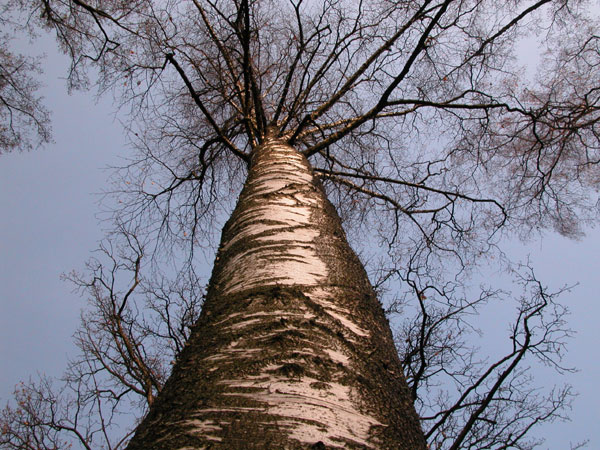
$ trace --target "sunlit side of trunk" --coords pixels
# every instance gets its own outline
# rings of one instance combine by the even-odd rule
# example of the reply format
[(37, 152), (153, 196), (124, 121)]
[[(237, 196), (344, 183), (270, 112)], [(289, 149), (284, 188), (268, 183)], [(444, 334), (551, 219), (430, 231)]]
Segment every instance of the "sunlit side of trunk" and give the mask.
[(232, 216), (225, 226), (202, 315), (169, 380), (130, 444), (129, 449), (256, 448), (358, 448), (425, 449), (425, 443), (406, 385), (387, 321), (360, 262), (348, 245), (338, 217), (305, 158), (291, 147), (277, 140), (270, 140), (255, 150), (248, 178)]

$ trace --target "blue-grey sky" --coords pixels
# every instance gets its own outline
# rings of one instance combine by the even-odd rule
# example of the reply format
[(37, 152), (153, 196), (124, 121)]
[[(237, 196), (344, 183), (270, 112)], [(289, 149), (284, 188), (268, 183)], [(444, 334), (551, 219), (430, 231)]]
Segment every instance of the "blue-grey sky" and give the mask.
[(36, 49), (42, 48), (49, 56), (44, 62), (45, 103), (52, 111), (53, 136), (55, 143), (31, 152), (5, 154), (0, 157), (0, 358), (0, 397), (5, 401), (18, 381), (38, 372), (59, 376), (65, 365), (67, 355), (73, 348), (71, 337), (77, 325), (82, 301), (67, 283), (59, 280), (61, 274), (81, 267), (102, 237), (101, 227), (96, 218), (98, 194), (106, 185), (107, 172), (103, 168), (118, 161), (118, 155), (126, 151), (121, 131), (114, 119), (110, 102), (96, 103), (89, 93), (67, 94), (63, 78), (67, 61), (54, 50), (55, 45), (52, 38), (36, 41)]
[[(118, 164), (118, 157), (127, 154), (127, 147), (109, 101), (105, 99), (97, 104), (90, 93), (67, 94), (62, 78), (66, 69), (66, 60), (54, 53), (52, 39), (42, 39), (35, 47), (48, 53), (44, 73), (46, 105), (52, 110), (54, 144), (32, 152), (3, 155), (0, 159), (0, 344), (0, 399), (3, 406), (17, 382), (37, 373), (60, 376), (69, 355), (75, 352), (71, 337), (78, 324), (79, 312), (84, 303), (68, 283), (60, 281), (60, 274), (81, 267), (102, 237), (101, 226), (96, 218), (98, 194), (107, 184), (106, 166)], [(588, 438), (592, 441), (589, 448), (600, 448), (600, 432), (597, 423), (600, 418), (599, 360), (600, 328), (597, 324), (600, 308), (597, 283), (600, 249), (600, 231), (590, 230), (587, 237), (578, 242), (552, 235), (524, 247), (514, 246), (514, 252), (523, 258), (530, 253), (538, 276), (553, 288), (579, 282), (579, 286), (562, 298), (572, 311), (570, 326), (579, 332), (571, 342), (566, 364), (578, 367), (581, 371), (566, 378), (580, 394), (571, 415), (573, 422), (545, 427), (540, 434), (548, 439), (543, 449), (569, 449), (569, 443)], [(540, 384), (551, 382), (546, 372), (540, 372)]]

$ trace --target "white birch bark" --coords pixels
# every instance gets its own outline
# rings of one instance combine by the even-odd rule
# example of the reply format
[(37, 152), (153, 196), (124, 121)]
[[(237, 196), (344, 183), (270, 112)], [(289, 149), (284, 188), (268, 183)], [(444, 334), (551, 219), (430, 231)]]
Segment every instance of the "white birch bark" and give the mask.
[(273, 139), (255, 150), (248, 178), (235, 210), (224, 229), (203, 313), (166, 386), (130, 444), (129, 449), (256, 448), (362, 448), (425, 449), (425, 443), (403, 376), (387, 322), (359, 261), (348, 245), (338, 217), (305, 158), (288, 145)]

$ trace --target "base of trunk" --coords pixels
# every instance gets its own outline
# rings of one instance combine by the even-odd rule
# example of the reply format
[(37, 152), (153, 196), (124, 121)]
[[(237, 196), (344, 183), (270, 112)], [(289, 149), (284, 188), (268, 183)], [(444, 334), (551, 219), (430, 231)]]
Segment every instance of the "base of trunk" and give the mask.
[(387, 321), (360, 262), (348, 245), (338, 217), (306, 160), (291, 147), (272, 141), (256, 150), (247, 182), (235, 210), (225, 228), (202, 315), (160, 396), (130, 444), (130, 449), (253, 448), (356, 448), (425, 449), (425, 443), (406, 385)]

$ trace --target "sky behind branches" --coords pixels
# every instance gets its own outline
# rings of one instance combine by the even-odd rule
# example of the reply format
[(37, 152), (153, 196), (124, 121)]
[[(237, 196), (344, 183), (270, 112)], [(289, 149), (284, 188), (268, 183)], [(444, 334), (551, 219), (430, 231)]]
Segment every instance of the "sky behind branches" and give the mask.
[[(69, 356), (76, 352), (71, 337), (78, 324), (80, 309), (86, 305), (68, 283), (60, 280), (60, 274), (81, 268), (104, 234), (97, 218), (99, 194), (106, 187), (109, 174), (105, 167), (119, 164), (119, 156), (126, 156), (128, 149), (119, 124), (114, 117), (114, 108), (106, 98), (97, 103), (89, 92), (67, 95), (64, 80), (67, 60), (55, 52), (52, 38), (44, 37), (36, 42), (35, 51), (48, 54), (44, 63), (45, 103), (52, 112), (54, 144), (33, 152), (8, 154), (0, 157), (0, 343), (0, 401), (2, 405), (9, 399), (16, 383), (38, 373), (60, 377)], [(539, 279), (553, 290), (579, 282), (578, 286), (560, 298), (571, 309), (570, 327), (579, 332), (571, 342), (565, 365), (579, 367), (580, 373), (567, 375), (567, 379), (580, 394), (574, 405), (570, 423), (547, 426), (536, 434), (548, 438), (542, 449), (569, 449), (569, 443), (589, 439), (591, 449), (600, 448), (600, 431), (596, 424), (600, 416), (600, 392), (597, 381), (600, 377), (599, 350), (600, 328), (597, 324), (600, 308), (597, 282), (600, 248), (600, 230), (589, 230), (587, 237), (577, 243), (552, 234), (525, 246), (515, 242), (509, 248), (523, 260), (529, 253)], [(499, 310), (482, 318), (481, 329), (492, 328), (501, 336), (506, 326), (498, 320)], [(539, 370), (539, 384), (560, 382), (555, 376)], [(512, 309), (506, 313), (507, 323), (514, 313)], [(482, 339), (482, 347), (496, 344)], [(208, 277), (211, 267), (207, 265), (204, 272)]]

